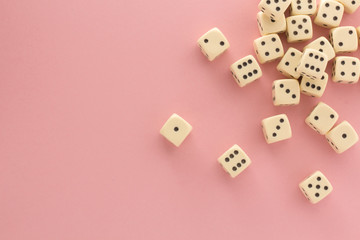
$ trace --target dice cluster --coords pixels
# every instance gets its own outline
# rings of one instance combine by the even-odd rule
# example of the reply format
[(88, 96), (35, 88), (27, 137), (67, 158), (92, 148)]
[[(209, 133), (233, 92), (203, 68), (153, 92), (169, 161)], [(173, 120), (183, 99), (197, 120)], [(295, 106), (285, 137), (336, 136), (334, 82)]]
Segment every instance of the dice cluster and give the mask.
[[(360, 37), (360, 27), (356, 28), (352, 26), (339, 27), (345, 11), (350, 14), (356, 11), (360, 4), (360, 0), (323, 0), (317, 5), (315, 0), (261, 0), (258, 6), (260, 11), (257, 15), (257, 22), (261, 36), (253, 41), (256, 58), (251, 55), (243, 57), (230, 66), (231, 73), (238, 85), (243, 87), (261, 78), (263, 74), (259, 64), (264, 64), (281, 58), (276, 70), (288, 78), (274, 81), (272, 87), (273, 105), (277, 106), (296, 105), (300, 103), (300, 93), (319, 98), (324, 94), (329, 77), (325, 70), (329, 61), (334, 59), (331, 77), (333, 81), (339, 83), (354, 84), (359, 81), (360, 73), (360, 61), (357, 57), (335, 56), (339, 54), (357, 51)], [(325, 103), (319, 102), (305, 120), (306, 124), (324, 137), (336, 153), (342, 153), (357, 143), (359, 139), (358, 135), (349, 122), (345, 121), (335, 126), (339, 116), (337, 112)], [(281, 114), (263, 119), (261, 123), (266, 143), (270, 144), (288, 139), (292, 137), (290, 122), (286, 114)], [(312, 203), (317, 203), (328, 195), (333, 189), (329, 181), (320, 171), (316, 171), (298, 185), (307, 199)], [(213, 28), (198, 39), (198, 45), (205, 56), (212, 61), (226, 51), (230, 46), (229, 42), (221, 31), (217, 28)], [(234, 145), (217, 160), (232, 177), (236, 177), (251, 164), (251, 160), (238, 145)], [(160, 133), (176, 146), (180, 145), (192, 130), (192, 126), (179, 116), (174, 113), (161, 129)], [(313, 36), (312, 15), (316, 25), (326, 28), (330, 28), (329, 40), (323, 36), (314, 40), (304, 47), (302, 51), (292, 47), (285, 52), (279, 34), (284, 32), (289, 43), (311, 40)], [(286, 17), (285, 12), (289, 7), (291, 16)]]

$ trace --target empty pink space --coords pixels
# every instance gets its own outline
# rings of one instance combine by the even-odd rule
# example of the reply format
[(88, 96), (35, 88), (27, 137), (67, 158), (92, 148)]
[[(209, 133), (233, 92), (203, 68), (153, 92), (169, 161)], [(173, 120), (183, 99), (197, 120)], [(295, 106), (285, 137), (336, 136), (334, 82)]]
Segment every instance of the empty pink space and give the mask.
[[(271, 85), (274, 80), (284, 78), (275, 68), (278, 62), (261, 65), (264, 75), (261, 79), (243, 88), (239, 88), (228, 70), (232, 63), (249, 54), (254, 54), (252, 43), (259, 35), (256, 19), (258, 1), (236, 0), (133, 1), (127, 0), (20, 0), (14, 1), (0, 0), (0, 240), (78, 240), (201, 239), (214, 240), (257, 239), (296, 240), (300, 239), (353, 240), (360, 239), (359, 221), (360, 217), (360, 150), (358, 144), (340, 156), (333, 151), (324, 138), (308, 127), (304, 121), (314, 106), (321, 100), (333, 107), (340, 115), (339, 122), (347, 119), (360, 133), (360, 86), (335, 84), (330, 80), (323, 98), (317, 99), (302, 95), (300, 105), (289, 107), (274, 107), (271, 100)], [(317, 170), (323, 171), (335, 189), (326, 199), (315, 205), (309, 203), (298, 188), (299, 182)], [(286, 112), (292, 125), (293, 136), (290, 140), (269, 145), (265, 142), (260, 125), (261, 119)], [(207, 61), (196, 44), (198, 38), (212, 27), (218, 27), (228, 39), (231, 46), (229, 50), (213, 62)], [(217, 158), (235, 143), (241, 146), (252, 160), (252, 165), (233, 180), (217, 162)], [(159, 130), (174, 111), (193, 125), (193, 131), (178, 149), (159, 134)], [(360, 10), (351, 15), (345, 14), (341, 25), (360, 26)], [(328, 36), (329, 30), (314, 26), (314, 39), (321, 35)], [(301, 50), (306, 43), (287, 44), (282, 34), (285, 51), (290, 45)], [(358, 52), (349, 55), (360, 57)]]

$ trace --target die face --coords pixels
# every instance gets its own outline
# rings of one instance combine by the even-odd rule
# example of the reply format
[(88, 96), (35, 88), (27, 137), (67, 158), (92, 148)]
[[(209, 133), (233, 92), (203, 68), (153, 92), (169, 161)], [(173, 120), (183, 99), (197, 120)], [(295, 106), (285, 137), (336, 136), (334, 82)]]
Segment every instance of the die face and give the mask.
[(298, 15), (296, 16), (292, 16), (287, 18), (287, 32), (286, 30), (287, 41), (290, 43), (295, 42), (299, 42), (308, 40), (312, 38), (313, 34), (312, 24), (311, 19), (309, 16), (305, 15)]
[(259, 12), (257, 15), (257, 20), (258, 26), (260, 33), (262, 36), (276, 33), (280, 33), (285, 32), (286, 28), (286, 19), (284, 14), (283, 14), (277, 19), (271, 19), (262, 12)]
[(192, 129), (192, 126), (177, 114), (173, 114), (166, 122), (161, 129), (160, 132), (165, 138), (176, 146), (179, 147), (181, 144), (190, 133)]
[(316, 0), (293, 0), (291, 1), (290, 10), (290, 14), (293, 15), (309, 15), (311, 16), (315, 14), (317, 9), (317, 5)]
[(324, 74), (320, 79), (316, 80), (315, 80), (305, 77), (302, 78), (300, 86), (301, 93), (302, 93), (309, 96), (321, 98), (324, 93), (328, 82), (328, 75), (329, 74), (325, 73)]
[(338, 83), (353, 84), (357, 83), (359, 81), (360, 73), (360, 61), (358, 58), (354, 57), (336, 57), (333, 64), (332, 75), (332, 79), (333, 81)]
[(294, 48), (290, 47), (285, 54), (277, 66), (277, 70), (284, 75), (291, 78), (298, 79), (301, 75), (296, 71), (297, 67), (298, 66), (303, 54), (298, 50)]
[(344, 10), (344, 6), (340, 3), (333, 0), (323, 0), (319, 5), (317, 16), (315, 18), (314, 23), (320, 26), (327, 28), (332, 28), (337, 27), (339, 26), (343, 16)]
[(297, 72), (299, 72), (301, 76), (306, 76), (307, 78), (314, 79), (319, 79), (323, 76), (328, 62), (327, 57), (325, 54), (313, 49), (306, 49), (303, 55), (299, 65), (297, 68)]
[(277, 142), (291, 138), (292, 134), (290, 123), (286, 115), (285, 114), (281, 114), (271, 117), (267, 118), (262, 121), (262, 127), (265, 139), (268, 144), (274, 143)]
[(258, 6), (259, 9), (266, 15), (272, 19), (278, 19), (286, 10), (289, 6), (291, 2), (291, 0), (261, 0)]
[(280, 39), (278, 35), (276, 34), (269, 34), (271, 35), (264, 36), (254, 40), (254, 49), (259, 62), (263, 64), (263, 63), (270, 62), (282, 57), (284, 54), (284, 50)]
[(228, 41), (221, 31), (218, 28), (214, 28), (209, 31), (199, 38), (198, 43), (198, 44), (202, 51), (205, 56), (211, 61), (212, 61), (217, 57), (221, 55), (224, 52), (230, 47), (230, 45)]
[(341, 27), (335, 28), (330, 31), (330, 41), (336, 53), (344, 53), (353, 52), (357, 50), (358, 48), (358, 37), (357, 32), (355, 28), (351, 26), (344, 26), (346, 27)]
[(359, 139), (358, 135), (353, 127), (346, 120), (338, 125), (330, 131), (325, 135), (327, 140), (332, 148), (338, 153), (341, 153), (347, 150), (357, 143)]
[(224, 170), (228, 172), (230, 176), (234, 178), (247, 168), (251, 163), (250, 159), (247, 155), (239, 146), (235, 144), (221, 156), (218, 159), (219, 163), (223, 166)]
[(236, 81), (240, 87), (243, 87), (254, 81), (258, 79), (262, 76), (262, 71), (260, 67), (255, 58), (251, 55), (249, 55), (239, 60), (233, 64), (231, 65), (230, 69), (233, 76)]
[(323, 135), (330, 131), (330, 130), (335, 124), (339, 117), (338, 113), (333, 109), (331, 107), (324, 103), (320, 102), (313, 110), (310, 114), (306, 119), (305, 121), (309, 126), (320, 134)]
[(272, 90), (273, 102), (274, 106), (279, 106), (296, 105), (300, 103), (300, 89), (298, 81), (293, 79), (284, 79), (280, 80), (277, 80), (273, 82)]
[(336, 0), (339, 2), (343, 4), (344, 6), (345, 12), (351, 14), (353, 13), (359, 8), (360, 4), (360, 0)]
[(307, 49), (314, 49), (319, 51), (327, 55), (328, 61), (329, 61), (335, 57), (335, 52), (330, 42), (324, 37), (319, 37), (319, 38), (313, 41), (304, 47), (304, 51)]
[(333, 188), (331, 184), (327, 178), (319, 171), (317, 171), (311, 175), (299, 184), (299, 186), (302, 191), (304, 195), (310, 202), (314, 204), (317, 203), (323, 199), (327, 196), (332, 192)]

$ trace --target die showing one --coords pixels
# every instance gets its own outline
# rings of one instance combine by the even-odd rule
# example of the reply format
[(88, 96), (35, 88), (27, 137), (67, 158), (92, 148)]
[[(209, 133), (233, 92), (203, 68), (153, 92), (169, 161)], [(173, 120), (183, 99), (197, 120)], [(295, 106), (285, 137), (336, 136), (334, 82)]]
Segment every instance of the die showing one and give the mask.
[(360, 61), (359, 59), (355, 57), (350, 57), (342, 56), (340, 57), (336, 57), (333, 64), (332, 73), (332, 79), (333, 81), (338, 83), (353, 84), (357, 83), (359, 81), (360, 73)]
[(330, 41), (336, 53), (344, 53), (353, 52), (357, 50), (358, 48), (358, 37), (357, 32), (355, 28), (351, 26), (343, 26), (345, 27), (340, 27), (334, 28), (330, 30)]
[(328, 61), (329, 61), (335, 57), (335, 52), (331, 43), (323, 36), (316, 39), (304, 47), (304, 51), (307, 49), (314, 49), (319, 51), (327, 55)]
[(339, 117), (338, 113), (328, 105), (320, 101), (310, 114), (305, 120), (306, 124), (321, 135), (324, 135), (330, 131), (331, 129), (335, 124)]
[(345, 12), (349, 13), (350, 14), (354, 13), (359, 7), (360, 5), (360, 0), (335, 0), (343, 4), (344, 6)]
[(299, 15), (295, 16), (291, 16), (286, 19), (287, 23), (287, 30), (286, 32), (287, 40), (289, 43), (305, 41), (311, 39), (313, 35), (312, 23), (310, 17), (306, 15)]
[(327, 178), (320, 171), (316, 171), (316, 172), (312, 174), (304, 180), (299, 184), (299, 187), (304, 195), (311, 203), (315, 204), (317, 203), (326, 197), (332, 192), (333, 188), (331, 184)]
[(221, 156), (218, 158), (218, 162), (221, 164), (225, 171), (229, 173), (231, 177), (235, 177), (238, 175), (248, 167), (251, 163), (251, 161), (247, 154), (237, 145), (235, 144)]
[(271, 19), (262, 12), (258, 12), (257, 16), (257, 20), (258, 26), (260, 33), (262, 36), (275, 33), (280, 33), (285, 32), (286, 28), (286, 19), (284, 14), (277, 19), (276, 20), (272, 19)]
[(300, 86), (300, 91), (305, 95), (311, 96), (314, 97), (322, 97), (323, 93), (324, 94), (328, 81), (328, 75), (327, 73), (323, 73), (325, 74), (319, 79), (311, 79), (305, 76), (302, 78)]
[(278, 35), (276, 34), (271, 34), (259, 38), (254, 40), (254, 49), (258, 60), (261, 64), (273, 61), (277, 59), (282, 57), (284, 55), (284, 51), (282, 43)]
[(351, 126), (349, 122), (345, 121), (344, 121), (338, 125), (328, 132), (325, 136), (330, 145), (334, 150), (337, 153), (342, 153), (347, 150), (353, 146), (358, 142), (359, 138), (357, 133), (353, 127)]
[(290, 123), (286, 115), (287, 114), (282, 114), (274, 116), (262, 120), (261, 124), (262, 126), (264, 136), (267, 143), (269, 144), (285, 140), (291, 138), (292, 134)]
[(259, 9), (265, 14), (272, 19), (276, 19), (280, 18), (282, 14), (286, 11), (289, 6), (291, 2), (291, 0), (261, 0), (258, 6)]
[(338, 27), (340, 24), (343, 16), (344, 10), (344, 6), (340, 3), (333, 0), (324, 0), (322, 1), (321, 1), (318, 8), (318, 12), (314, 20), (314, 23), (319, 26), (321, 26), (327, 28), (331, 28)]
[(300, 103), (300, 90), (299, 83), (297, 80), (293, 79), (283, 79), (279, 80), (275, 80), (273, 83), (272, 88), (272, 92), (273, 102), (274, 106), (281, 106), (296, 105)]
[(309, 15), (311, 16), (315, 14), (317, 9), (317, 5), (316, 0), (292, 0), (290, 6), (290, 14), (293, 15)]
[(166, 122), (161, 129), (160, 132), (165, 138), (176, 146), (179, 147), (181, 144), (190, 133), (192, 129), (192, 126), (182, 118), (178, 115), (174, 113)]
[(321, 79), (321, 78), (324, 74), (327, 64), (328, 60), (326, 55), (323, 53), (319, 51), (312, 49), (306, 49), (304, 52), (298, 67), (297, 68), (297, 72), (302, 76), (306, 76), (307, 78), (314, 79)]
[(290, 78), (298, 79), (301, 75), (296, 71), (297, 67), (298, 66), (303, 54), (298, 50), (294, 48), (290, 47), (284, 55), (281, 60), (277, 66), (277, 70), (284, 75)]
[(212, 61), (226, 51), (230, 46), (229, 42), (228, 41), (222, 32), (217, 28), (213, 28), (198, 39), (198, 44), (200, 48), (203, 53), (208, 59), (208, 60)]
[(252, 55), (249, 55), (245, 57), (232, 64), (230, 68), (232, 74), (234, 78), (240, 87), (243, 87), (252, 82), (258, 79), (262, 76), (262, 71), (259, 65), (256, 60)]

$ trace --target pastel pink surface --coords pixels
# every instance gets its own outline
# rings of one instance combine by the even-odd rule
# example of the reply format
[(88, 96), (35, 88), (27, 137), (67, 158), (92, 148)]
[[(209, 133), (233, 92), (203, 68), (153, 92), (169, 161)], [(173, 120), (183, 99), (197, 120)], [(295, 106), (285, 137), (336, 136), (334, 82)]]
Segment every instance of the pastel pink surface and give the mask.
[[(359, 144), (340, 156), (336, 154), (324, 139), (305, 124), (304, 120), (319, 100), (301, 95), (301, 105), (290, 107), (273, 107), (271, 100), (271, 84), (274, 79), (285, 78), (275, 70), (277, 62), (263, 65), (264, 77), (244, 88), (239, 88), (230, 74), (229, 67), (233, 62), (253, 52), (252, 41), (259, 36), (256, 21), (257, 1), (234, 0), (226, 1), (175, 1), (61, 0), (2, 1), (0, 10), (0, 230), (0, 240), (97, 239), (279, 239), (351, 239), (359, 239), (360, 202)], [(339, 122), (346, 119), (360, 132), (359, 85), (343, 85), (330, 82), (322, 100), (339, 112)], [(333, 193), (317, 205), (309, 204), (298, 188), (299, 182), (316, 170), (322, 171), (335, 187)], [(287, 113), (293, 129), (293, 139), (271, 145), (266, 145), (260, 126), (261, 119), (280, 113)], [(227, 52), (213, 62), (208, 62), (196, 44), (198, 37), (215, 26), (222, 30), (232, 45)], [(235, 143), (240, 145), (252, 159), (252, 165), (234, 180), (217, 164), (217, 158)], [(168, 117), (175, 111), (193, 125), (193, 131), (180, 148), (174, 147), (159, 134), (159, 130)], [(359, 24), (360, 11), (352, 15), (345, 14), (342, 26)], [(328, 30), (314, 26), (315, 36), (328, 35)], [(304, 44), (292, 44), (300, 50)], [(349, 55), (360, 56), (359, 52)]]

